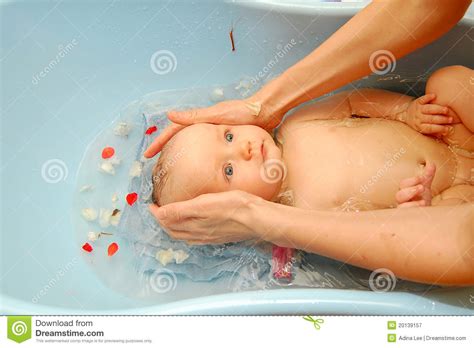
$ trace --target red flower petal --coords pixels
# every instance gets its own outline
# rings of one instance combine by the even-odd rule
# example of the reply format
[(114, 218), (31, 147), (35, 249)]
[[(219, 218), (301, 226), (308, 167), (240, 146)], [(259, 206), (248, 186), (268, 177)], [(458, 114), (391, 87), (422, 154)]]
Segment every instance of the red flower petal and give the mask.
[(126, 199), (127, 203), (131, 206), (136, 202), (138, 197), (137, 193), (133, 192), (134, 193), (129, 193), (126, 197)]
[(82, 247), (82, 249), (86, 251), (87, 252), (91, 252), (93, 249), (91, 245), (89, 243), (85, 243)]
[(110, 147), (105, 147), (102, 151), (102, 158), (105, 159), (111, 158), (114, 154), (115, 152), (114, 148)]
[(150, 135), (156, 131), (157, 131), (157, 127), (156, 126), (152, 126), (150, 127), (146, 130), (145, 134)]
[(114, 242), (110, 244), (108, 248), (108, 256), (112, 256), (113, 255), (117, 252), (119, 248), (117, 243)]

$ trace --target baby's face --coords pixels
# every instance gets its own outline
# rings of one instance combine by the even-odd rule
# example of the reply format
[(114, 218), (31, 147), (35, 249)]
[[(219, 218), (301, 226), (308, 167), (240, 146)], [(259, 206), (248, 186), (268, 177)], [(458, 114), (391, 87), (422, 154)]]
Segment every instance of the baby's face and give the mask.
[(186, 127), (174, 136), (170, 160), (170, 173), (173, 177), (173, 184), (168, 187), (169, 192), (176, 201), (191, 199), (201, 194), (237, 190), (242, 190), (259, 196), (267, 200), (272, 200), (278, 193), (281, 186), (281, 178), (276, 180), (268, 180), (262, 172), (264, 162), (270, 160), (281, 161), (281, 151), (276, 145), (270, 134), (260, 127), (249, 125), (217, 125), (205, 123), (200, 123)]

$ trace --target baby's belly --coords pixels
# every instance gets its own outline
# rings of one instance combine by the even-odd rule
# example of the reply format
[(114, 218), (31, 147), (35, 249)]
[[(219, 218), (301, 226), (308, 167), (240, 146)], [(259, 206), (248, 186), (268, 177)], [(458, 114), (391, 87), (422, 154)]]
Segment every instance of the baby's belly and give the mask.
[(432, 187), (435, 195), (451, 186), (456, 170), (456, 159), (445, 144), (422, 135), (403, 124), (398, 122), (376, 119), (349, 119), (347, 120), (305, 122), (304, 126), (295, 125), (287, 132), (284, 141), (284, 159), (288, 167), (289, 183), (294, 192), (295, 205), (310, 209), (328, 209), (363, 210), (396, 207), (395, 195), (401, 180), (422, 174), (426, 162), (433, 162), (438, 167)]

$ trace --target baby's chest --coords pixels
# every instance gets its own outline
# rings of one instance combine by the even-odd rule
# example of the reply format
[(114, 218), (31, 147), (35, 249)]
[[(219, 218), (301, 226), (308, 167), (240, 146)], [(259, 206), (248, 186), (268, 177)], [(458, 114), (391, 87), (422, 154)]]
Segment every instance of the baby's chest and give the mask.
[(355, 129), (322, 127), (308, 125), (285, 133), (283, 157), (288, 170), (288, 183), (293, 191), (295, 205), (302, 208), (330, 210), (343, 206), (348, 202), (356, 200), (360, 210), (373, 209), (377, 207), (387, 207), (393, 204), (400, 180), (419, 174), (419, 168), (417, 159), (418, 155), (410, 148), (392, 139), (384, 139), (380, 134), (359, 128)]
[(327, 139), (325, 135), (317, 131), (307, 135), (300, 131), (285, 139), (283, 157), (288, 173), (288, 184), (293, 193), (294, 205), (302, 208), (311, 209), (329, 209), (340, 204), (345, 200), (352, 184), (350, 175), (347, 168), (348, 164), (347, 159), (349, 155), (344, 147), (333, 139)]

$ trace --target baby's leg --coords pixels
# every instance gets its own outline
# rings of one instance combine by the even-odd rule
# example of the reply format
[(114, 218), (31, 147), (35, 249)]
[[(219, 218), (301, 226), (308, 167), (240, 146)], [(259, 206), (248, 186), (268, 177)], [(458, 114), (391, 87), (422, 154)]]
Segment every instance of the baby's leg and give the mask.
[(447, 189), (432, 199), (432, 206), (447, 205), (454, 205), (471, 202), (474, 202), (474, 187), (470, 185), (457, 185)]
[(450, 107), (448, 115), (453, 117), (453, 131), (442, 139), (448, 144), (460, 147), (469, 151), (474, 151), (474, 71), (463, 66), (448, 66), (440, 69), (434, 72), (427, 81), (425, 94), (433, 93), (437, 96), (433, 103)]

